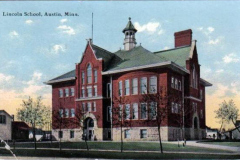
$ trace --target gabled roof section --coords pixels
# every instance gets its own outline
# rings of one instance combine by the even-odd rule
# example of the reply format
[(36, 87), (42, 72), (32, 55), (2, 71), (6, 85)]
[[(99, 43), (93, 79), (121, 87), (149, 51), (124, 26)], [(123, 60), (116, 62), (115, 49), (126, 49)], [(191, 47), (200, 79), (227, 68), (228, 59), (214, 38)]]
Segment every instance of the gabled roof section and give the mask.
[(93, 44), (91, 44), (92, 47), (95, 52), (94, 53), (97, 59), (98, 59), (102, 58), (104, 61), (104, 69), (106, 69), (110, 61), (114, 56), (115, 55), (110, 52), (100, 47)]
[(155, 55), (163, 59), (174, 62), (175, 63), (184, 68), (186, 68), (186, 59), (187, 61), (190, 57), (191, 53), (190, 54), (191, 48), (191, 46), (183, 46), (185, 47), (181, 47), (167, 50), (162, 51), (154, 52)]
[(147, 50), (141, 46), (138, 46), (128, 51), (122, 50), (120, 50), (114, 53), (115, 55), (111, 62), (111, 63), (108, 68), (107, 71), (111, 71), (123, 69), (130, 68), (147, 65), (157, 63), (166, 61), (155, 55), (151, 52)]
[(12, 116), (4, 110), (0, 110), (0, 113), (4, 113), (10, 117), (11, 119), (12, 117)]
[(71, 71), (66, 73), (62, 75), (52, 79), (46, 82), (43, 83), (48, 84), (52, 84), (56, 83), (61, 82), (72, 80), (75, 80), (76, 79), (76, 75), (75, 70), (73, 70)]

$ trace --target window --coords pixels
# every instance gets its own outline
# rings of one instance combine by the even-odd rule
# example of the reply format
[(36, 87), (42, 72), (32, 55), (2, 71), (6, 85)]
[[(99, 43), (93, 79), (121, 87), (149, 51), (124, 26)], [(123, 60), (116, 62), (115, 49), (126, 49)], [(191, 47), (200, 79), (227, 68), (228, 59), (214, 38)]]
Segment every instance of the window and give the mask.
[(130, 119), (130, 104), (126, 104), (125, 109), (125, 119), (128, 120)]
[(59, 115), (62, 119), (63, 115), (63, 109), (59, 109)]
[(58, 138), (63, 138), (63, 131), (59, 131), (58, 134)]
[(192, 77), (192, 85), (195, 89), (196, 85), (195, 82), (196, 78), (195, 80), (196, 76), (195, 66), (193, 66)]
[(180, 79), (179, 82), (178, 86), (180, 91), (182, 90), (181, 83)]
[(174, 77), (171, 77), (171, 87), (174, 88)]
[(65, 117), (68, 118), (69, 116), (69, 109), (65, 109)]
[(147, 119), (147, 104), (145, 103), (141, 103), (141, 119)]
[(133, 104), (133, 109), (132, 114), (133, 112), (132, 116), (133, 115), (132, 119), (135, 119), (133, 120), (138, 119), (138, 104), (136, 103)]
[(63, 90), (61, 88), (59, 91), (59, 97), (63, 97)]
[(109, 122), (111, 119), (111, 113), (112, 115), (111, 110), (111, 106), (108, 106), (107, 109), (107, 121)]
[(197, 103), (192, 102), (194, 103), (192, 103), (193, 111), (193, 112), (197, 112)]
[(92, 97), (92, 87), (90, 86), (91, 87), (87, 87), (87, 95), (88, 97)]
[(151, 77), (150, 78), (150, 93), (157, 93), (157, 77), (155, 76)]
[(88, 102), (87, 105), (87, 111), (90, 112), (91, 112), (91, 102)]
[(88, 84), (92, 83), (92, 68), (90, 64), (88, 64), (87, 69), (87, 82)]
[(83, 70), (82, 73), (82, 78), (81, 76), (82, 80), (82, 84), (86, 83), (85, 82), (85, 74)]
[(130, 93), (129, 84), (129, 80), (125, 80), (125, 95), (129, 95)]
[(94, 96), (97, 97), (97, 85), (95, 85), (94, 88)]
[(200, 113), (200, 117), (203, 118), (203, 110), (201, 109)]
[(175, 113), (178, 113), (178, 105), (179, 104), (175, 103)]
[(152, 119), (156, 119), (157, 111), (157, 103), (155, 102), (151, 102), (150, 105), (150, 110), (149, 117), (152, 121)]
[(75, 109), (73, 107), (71, 110), (71, 117), (75, 117)]
[(148, 78), (144, 77), (142, 78), (141, 79), (141, 94), (146, 94), (147, 92), (147, 79)]
[(95, 68), (94, 73), (94, 83), (97, 83), (97, 70)]
[(109, 83), (107, 83), (107, 97), (111, 97), (111, 84)]
[(72, 129), (70, 132), (70, 138), (74, 138), (74, 131)]
[(174, 104), (174, 102), (172, 102), (172, 106), (171, 107), (172, 113), (175, 113)]
[(67, 87), (65, 90), (65, 97), (68, 97), (69, 95), (69, 89)]
[(82, 103), (82, 111), (84, 114), (85, 110), (85, 103)]
[(74, 96), (75, 92), (74, 94), (74, 88), (71, 88), (71, 96)]
[(140, 138), (147, 138), (147, 129), (141, 129), (140, 132)]
[(93, 102), (93, 110), (92, 108), (93, 112), (96, 112), (96, 102)]
[(6, 124), (6, 115), (0, 115), (0, 124)]
[(178, 81), (179, 80), (175, 79), (175, 89), (178, 89)]
[(119, 121), (123, 120), (122, 119), (122, 105), (119, 105)]
[(200, 99), (203, 99), (203, 90), (200, 90)]
[(122, 81), (120, 81), (119, 84), (119, 96), (122, 96)]
[(85, 97), (85, 91), (84, 86), (81, 91), (82, 91), (82, 97)]
[(136, 78), (135, 77), (132, 81), (132, 94), (138, 94), (138, 79)]
[(124, 130), (124, 137), (127, 138), (125, 139), (130, 138), (130, 130), (128, 129), (126, 130)]

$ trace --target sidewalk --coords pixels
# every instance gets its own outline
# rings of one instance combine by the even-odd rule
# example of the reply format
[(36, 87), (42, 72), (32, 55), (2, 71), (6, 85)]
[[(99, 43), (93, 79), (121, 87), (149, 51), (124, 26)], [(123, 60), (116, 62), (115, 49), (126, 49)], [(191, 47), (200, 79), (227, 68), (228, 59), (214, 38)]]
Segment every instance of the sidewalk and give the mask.
[[(240, 147), (235, 147), (227, 146), (219, 145), (207, 144), (201, 143), (197, 143), (197, 141), (187, 141), (186, 145), (191, 146), (206, 148), (215, 149), (227, 150), (228, 151), (236, 152), (240, 153)], [(179, 144), (177, 143), (179, 142), (173, 141), (175, 142), (163, 142), (166, 143)], [(180, 141), (179, 143), (182, 144)]]

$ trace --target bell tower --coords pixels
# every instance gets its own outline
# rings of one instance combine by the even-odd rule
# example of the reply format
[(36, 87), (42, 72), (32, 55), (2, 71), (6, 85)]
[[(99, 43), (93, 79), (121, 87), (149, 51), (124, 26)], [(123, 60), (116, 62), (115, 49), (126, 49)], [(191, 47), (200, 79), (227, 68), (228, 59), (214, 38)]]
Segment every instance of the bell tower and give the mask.
[(124, 46), (124, 50), (126, 50), (126, 51), (130, 50), (135, 47), (137, 43), (136, 44), (135, 34), (137, 31), (133, 25), (131, 21), (131, 19), (129, 16), (129, 21), (125, 28), (124, 27), (123, 32), (125, 36), (124, 43), (123, 42)]

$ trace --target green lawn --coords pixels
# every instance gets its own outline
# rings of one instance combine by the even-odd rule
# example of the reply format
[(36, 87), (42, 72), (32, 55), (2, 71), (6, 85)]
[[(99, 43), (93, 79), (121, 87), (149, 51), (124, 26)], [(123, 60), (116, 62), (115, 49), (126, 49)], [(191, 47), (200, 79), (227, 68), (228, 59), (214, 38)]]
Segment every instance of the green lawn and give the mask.
[(206, 144), (218, 145), (229, 146), (236, 147), (240, 147), (240, 142), (200, 142)]
[[(163, 150), (165, 151), (169, 151), (174, 152), (172, 151), (179, 152), (212, 152), (219, 153), (219, 151), (227, 153), (231, 153), (230, 151), (226, 151), (222, 150), (214, 149), (203, 148), (190, 146), (183, 147), (179, 147), (175, 144), (163, 143)], [(135, 150), (140, 151), (159, 151), (159, 143), (155, 142), (124, 142), (123, 147), (124, 150), (133, 151)], [(90, 142), (92, 141), (88, 142), (88, 145), (90, 149), (97, 149), (110, 150), (114, 150), (119, 151), (120, 149), (120, 142)], [(85, 142), (63, 142), (61, 145), (63, 149), (86, 149), (86, 147)], [(57, 142), (52, 143), (48, 142), (46, 143), (37, 143), (37, 148), (59, 148), (59, 143)], [(34, 148), (34, 143), (16, 143), (15, 146), (17, 148)], [(13, 147), (13, 145), (11, 142), (10, 146)], [(2, 143), (0, 146), (3, 146)]]
[[(68, 157), (77, 158), (75, 157), (82, 158), (97, 158), (118, 159), (180, 159), (178, 158), (185, 159), (190, 159), (188, 158), (195, 159), (202, 159), (200, 158), (209, 159), (235, 159), (239, 158), (239, 155), (221, 155), (203, 154), (173, 153), (166, 153), (162, 154), (158, 153), (137, 153), (135, 152), (121, 153), (117, 151), (113, 152), (106, 152), (88, 151), (90, 152), (84, 151), (66, 151), (66, 150), (59, 152), (61, 151), (51, 150), (36, 150), (36, 151), (32, 149), (18, 149), (14, 150), (14, 152), (17, 157), (22, 157), (20, 156), (29, 157)], [(10, 156), (9, 152), (5, 150), (0, 149), (0, 157), (3, 156)]]

